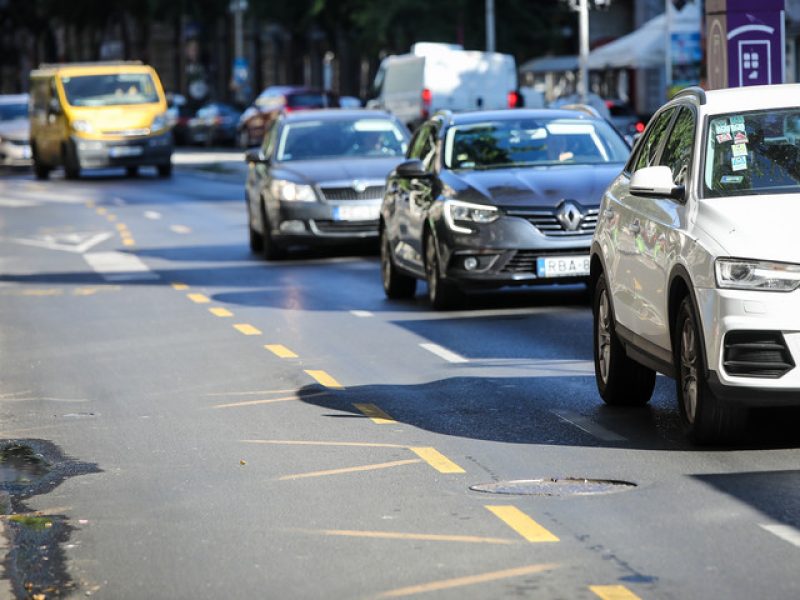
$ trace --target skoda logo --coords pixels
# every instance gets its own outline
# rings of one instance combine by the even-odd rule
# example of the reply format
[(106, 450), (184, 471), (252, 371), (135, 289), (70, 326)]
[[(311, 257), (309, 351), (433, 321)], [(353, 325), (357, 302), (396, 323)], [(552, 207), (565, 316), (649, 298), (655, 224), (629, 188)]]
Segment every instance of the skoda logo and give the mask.
[(568, 201), (565, 201), (558, 210), (556, 217), (561, 224), (564, 230), (569, 231), (574, 231), (578, 230), (584, 215), (580, 208), (573, 203)]
[(366, 191), (367, 187), (366, 183), (363, 182), (358, 180), (354, 180), (352, 183), (352, 187), (354, 191), (360, 194), (364, 193)]

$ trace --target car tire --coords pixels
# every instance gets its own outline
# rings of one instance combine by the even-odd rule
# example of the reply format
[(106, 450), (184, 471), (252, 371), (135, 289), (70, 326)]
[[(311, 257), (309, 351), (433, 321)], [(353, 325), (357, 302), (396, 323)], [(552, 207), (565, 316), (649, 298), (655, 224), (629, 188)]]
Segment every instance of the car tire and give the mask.
[(261, 251), (264, 258), (269, 261), (275, 261), (285, 259), (287, 253), (285, 248), (273, 238), (271, 231), (271, 227), (267, 217), (265, 208), (262, 202), (261, 209), (262, 225), (263, 229), (262, 238), (262, 247)]
[(655, 384), (656, 371), (642, 365), (628, 357), (622, 344), (615, 333), (615, 323), (605, 275), (601, 273), (595, 285), (592, 304), (593, 312), (593, 351), (596, 381), (600, 395), (605, 403), (612, 406), (643, 406), (650, 400)]
[(242, 129), (238, 134), (237, 141), (239, 148), (246, 149), (250, 147), (250, 141), (249, 134), (247, 129)]
[(169, 178), (172, 176), (173, 168), (171, 161), (166, 163), (160, 164), (156, 166), (157, 170), (158, 177), (163, 178)]
[(390, 299), (408, 299), (413, 298), (416, 292), (417, 283), (416, 278), (400, 273), (395, 266), (391, 253), (390, 241), (385, 231), (385, 228), (381, 228), (380, 239), (380, 247), (381, 269), (383, 288), (386, 296)]
[(715, 444), (736, 441), (743, 434), (747, 417), (747, 408), (731, 402), (725, 402), (715, 396), (708, 385), (706, 377), (706, 367), (702, 341), (702, 332), (696, 310), (690, 297), (685, 297), (679, 308), (673, 331), (674, 362), (676, 374), (676, 390), (684, 432), (691, 441), (697, 444)]
[(245, 200), (247, 208), (248, 218), (249, 242), (249, 247), (253, 253), (263, 253), (264, 236), (253, 228), (252, 216), (250, 206), (249, 199), (246, 192), (245, 196)]
[(452, 282), (442, 278), (435, 241), (433, 234), (429, 233), (425, 237), (424, 247), (426, 279), (428, 290), (428, 296), (431, 306), (436, 310), (447, 310), (457, 307), (463, 299), (461, 292)]
[(62, 159), (64, 168), (65, 178), (69, 180), (75, 180), (80, 178), (80, 173), (81, 169), (80, 164), (74, 144), (70, 142), (65, 144), (62, 149)]
[(50, 167), (44, 164), (38, 157), (38, 153), (36, 150), (35, 145), (32, 150), (33, 158), (33, 169), (34, 175), (37, 180), (48, 180), (50, 172)]
[(128, 178), (134, 178), (138, 176), (139, 172), (138, 166), (130, 166), (126, 167), (126, 174)]

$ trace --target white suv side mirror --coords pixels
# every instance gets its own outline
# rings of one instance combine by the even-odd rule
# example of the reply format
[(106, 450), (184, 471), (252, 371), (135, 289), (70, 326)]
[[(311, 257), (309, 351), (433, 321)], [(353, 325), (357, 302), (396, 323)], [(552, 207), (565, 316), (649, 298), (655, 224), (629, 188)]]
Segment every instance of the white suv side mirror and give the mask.
[(651, 198), (660, 198), (667, 197), (679, 200), (683, 200), (685, 196), (685, 188), (682, 186), (676, 186), (673, 180), (672, 172), (670, 168), (666, 166), (651, 166), (639, 170), (633, 173), (630, 183), (630, 191), (633, 195)]

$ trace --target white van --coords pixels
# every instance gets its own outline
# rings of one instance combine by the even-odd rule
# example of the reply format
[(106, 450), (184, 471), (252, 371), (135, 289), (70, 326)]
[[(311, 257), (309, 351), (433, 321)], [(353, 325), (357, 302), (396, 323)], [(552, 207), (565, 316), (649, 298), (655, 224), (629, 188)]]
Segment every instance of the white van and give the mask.
[(464, 111), (471, 110), (513, 108), (519, 105), (520, 97), (517, 90), (516, 64), (513, 56), (506, 54), (464, 50), (461, 46), (430, 43), (418, 43), (413, 46), (410, 54), (389, 56), (382, 61), (375, 79), (375, 97), (368, 106), (388, 110), (409, 126), (413, 128), (439, 110)]

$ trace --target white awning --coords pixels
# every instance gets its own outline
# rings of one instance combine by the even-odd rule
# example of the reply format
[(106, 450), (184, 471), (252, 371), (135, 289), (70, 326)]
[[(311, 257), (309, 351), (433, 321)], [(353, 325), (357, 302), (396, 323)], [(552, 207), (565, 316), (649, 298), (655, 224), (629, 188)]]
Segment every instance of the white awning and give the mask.
[[(662, 14), (647, 22), (635, 31), (591, 52), (588, 58), (588, 69), (599, 70), (606, 69), (663, 67), (666, 59), (666, 36), (667, 18), (666, 14)], [(701, 24), (700, 5), (696, 2), (685, 5), (683, 10), (673, 15), (673, 31), (700, 31)]]

